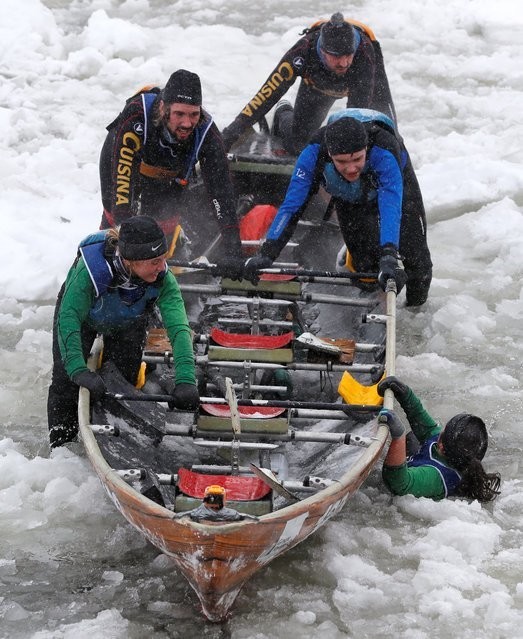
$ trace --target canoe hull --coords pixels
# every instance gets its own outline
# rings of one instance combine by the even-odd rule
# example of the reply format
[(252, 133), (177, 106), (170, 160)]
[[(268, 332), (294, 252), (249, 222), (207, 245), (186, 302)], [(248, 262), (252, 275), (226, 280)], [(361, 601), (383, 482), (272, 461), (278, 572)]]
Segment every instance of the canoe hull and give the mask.
[(89, 425), (88, 412), (84, 402), (80, 401), (80, 430), (88, 456), (110, 498), (125, 518), (158, 549), (173, 559), (198, 596), (205, 616), (211, 621), (218, 622), (226, 618), (243, 584), (254, 574), (274, 559), (314, 533), (342, 509), (348, 499), (361, 485), (379, 459), (387, 434), (386, 427), (380, 427), (373, 443), (337, 483), (297, 503), (254, 520), (250, 519), (232, 523), (196, 522), (187, 517), (178, 518), (174, 513), (150, 500), (128, 485), (106, 462)]

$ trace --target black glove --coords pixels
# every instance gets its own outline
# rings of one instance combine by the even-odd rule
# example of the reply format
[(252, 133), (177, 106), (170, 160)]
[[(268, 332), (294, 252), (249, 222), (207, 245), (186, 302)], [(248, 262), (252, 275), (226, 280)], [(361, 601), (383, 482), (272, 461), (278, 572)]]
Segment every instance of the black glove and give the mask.
[(223, 129), (221, 133), (224, 145), (226, 152), (230, 151), (229, 150), (239, 138), (243, 131), (243, 127), (240, 127), (234, 120), (230, 125)]
[(393, 393), (395, 397), (400, 403), (406, 399), (409, 393), (409, 387), (394, 376), (389, 376), (378, 383), (377, 390), (379, 395), (384, 396), (385, 390), (390, 389)]
[(268, 256), (262, 254), (258, 254), (247, 259), (244, 265), (244, 278), (248, 280), (255, 285), (259, 282), (260, 277), (257, 271), (261, 269), (270, 268), (274, 261)]
[(94, 401), (98, 401), (102, 399), (106, 392), (106, 389), (104, 381), (98, 373), (91, 371), (83, 371), (73, 375), (72, 380), (74, 383), (81, 387), (85, 387), (90, 393), (91, 399)]
[(392, 439), (395, 440), (401, 438), (405, 433), (405, 428), (403, 424), (395, 412), (387, 409), (382, 409), (378, 415), (378, 422), (387, 424)]
[(218, 261), (217, 262), (216, 274), (235, 280), (241, 280), (243, 276), (244, 266), (244, 258), (239, 256), (227, 256)]
[(397, 293), (399, 293), (405, 284), (407, 277), (403, 268), (399, 263), (399, 256), (395, 247), (391, 244), (386, 244), (382, 250), (382, 256), (380, 260), (379, 266), (378, 283), (385, 292), (388, 279), (392, 279), (395, 281)]
[(172, 400), (168, 402), (168, 406), (172, 410), (175, 408), (183, 410), (196, 410), (200, 403), (199, 393), (196, 385), (187, 383), (181, 383), (176, 385), (173, 391), (171, 392)]

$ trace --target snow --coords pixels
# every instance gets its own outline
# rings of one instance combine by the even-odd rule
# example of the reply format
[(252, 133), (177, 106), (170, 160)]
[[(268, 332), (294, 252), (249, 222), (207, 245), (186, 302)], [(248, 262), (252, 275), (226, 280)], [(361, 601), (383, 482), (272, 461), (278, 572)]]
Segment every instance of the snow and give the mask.
[[(523, 9), (520, 0), (460, 0), (413, 2), (366, 0), (353, 6), (351, 16), (370, 25), (381, 42), (402, 133), (416, 168), (426, 205), (435, 275), (428, 303), (416, 311), (398, 308), (398, 373), (422, 396), (430, 412), (443, 421), (463, 409), (483, 415), (492, 436), (486, 466), (503, 474), (502, 496), (488, 508), (462, 502), (390, 497), (376, 473), (336, 519), (315, 536), (261, 573), (240, 595), (231, 624), (231, 636), (238, 638), (382, 636), (390, 634), (413, 638), (446, 636), (511, 638), (521, 635), (523, 590), (521, 567), (523, 486), (521, 425), (523, 336), (523, 170)], [(50, 375), (51, 328), (54, 300), (82, 238), (98, 228), (101, 215), (98, 158), (107, 125), (117, 116), (127, 97), (144, 84), (164, 84), (174, 69), (185, 67), (201, 75), (205, 106), (223, 128), (252, 96), (303, 27), (340, 9), (339, 3), (287, 0), (246, 3), (242, 0), (90, 0), (3, 0), (0, 30), (0, 130), (4, 144), (0, 165), (2, 240), (0, 275), (0, 366), (5, 373), (0, 385), (0, 620), (11, 638), (176, 636), (173, 624), (186, 638), (214, 632), (199, 618), (184, 580), (119, 517), (84, 458), (65, 449), (48, 456), (45, 405)]]

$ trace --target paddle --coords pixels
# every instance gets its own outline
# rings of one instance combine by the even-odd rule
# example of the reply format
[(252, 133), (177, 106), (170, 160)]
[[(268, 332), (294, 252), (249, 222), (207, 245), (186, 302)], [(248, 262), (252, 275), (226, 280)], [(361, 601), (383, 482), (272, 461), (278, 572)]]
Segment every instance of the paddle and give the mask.
[(276, 492), (288, 500), (293, 503), (300, 501), (300, 498), (291, 492), (286, 488), (283, 485), (277, 478), (271, 470), (266, 468), (261, 468), (250, 462), (250, 468), (255, 475), (268, 485)]
[(225, 377), (226, 394), (226, 398), (229, 408), (233, 434), (233, 439), (231, 447), (231, 475), (239, 475), (239, 454), (241, 430), (241, 422), (238, 407), (238, 401), (233, 386), (232, 378)]
[[(238, 406), (264, 406), (277, 408), (296, 409), (340, 410), (347, 413), (354, 412), (376, 412), (382, 409), (382, 405), (349, 405), (338, 403), (283, 400), (241, 399), (236, 401)], [(136, 394), (108, 393), (105, 394), (112, 399), (130, 401), (144, 401), (161, 402), (165, 403), (172, 400), (172, 396), (167, 394), (147, 394), (137, 392)], [(214, 397), (200, 397), (200, 404), (228, 404), (226, 399)], [(179, 412), (195, 412), (192, 410), (174, 409)]]
[[(268, 268), (257, 271), (261, 274), (269, 274), (290, 275), (295, 277), (304, 281), (313, 282), (318, 278), (325, 278), (343, 280), (350, 280), (362, 278), (376, 278), (378, 273), (341, 272), (295, 268)], [(207, 262), (209, 261), (195, 262), (172, 260), (168, 260), (168, 265), (189, 270), (187, 272), (202, 270), (210, 271), (213, 275), (220, 275), (220, 265)]]

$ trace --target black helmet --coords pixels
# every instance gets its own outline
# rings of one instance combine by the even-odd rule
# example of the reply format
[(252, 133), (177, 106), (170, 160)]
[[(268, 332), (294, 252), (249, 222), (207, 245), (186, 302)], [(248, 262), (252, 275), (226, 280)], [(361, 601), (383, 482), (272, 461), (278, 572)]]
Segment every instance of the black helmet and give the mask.
[(328, 151), (330, 155), (347, 154), (352, 154), (366, 148), (368, 144), (368, 136), (364, 125), (358, 119), (347, 117), (342, 117), (327, 125), (325, 132), (325, 140)]
[(125, 259), (132, 261), (137, 261), (153, 259), (166, 253), (168, 249), (167, 240), (162, 230), (153, 218), (146, 216), (134, 216), (121, 223), (118, 244), (120, 255)]
[(485, 424), (481, 418), (467, 413), (460, 413), (451, 418), (446, 425), (440, 436), (440, 440), (444, 448), (443, 452), (445, 456), (450, 462), (455, 464), (459, 467), (465, 467), (472, 459), (482, 460), (486, 453), (488, 444), (488, 434)]
[(335, 56), (350, 55), (355, 53), (357, 46), (355, 31), (353, 26), (345, 21), (343, 15), (339, 12), (332, 15), (329, 21), (324, 23), (320, 30), (319, 46), (327, 53)]

